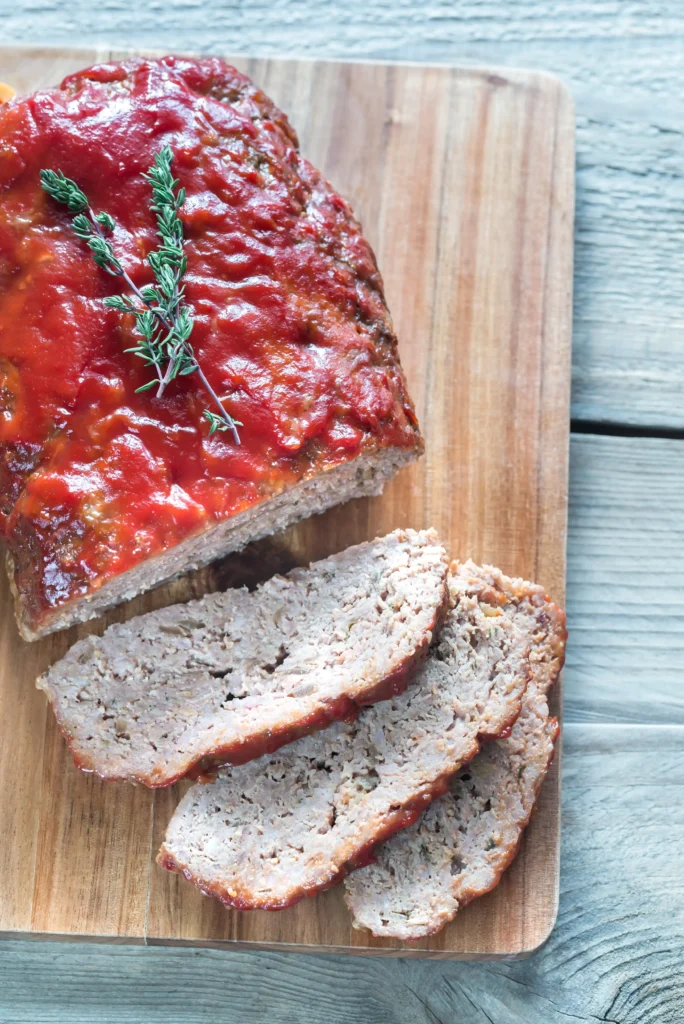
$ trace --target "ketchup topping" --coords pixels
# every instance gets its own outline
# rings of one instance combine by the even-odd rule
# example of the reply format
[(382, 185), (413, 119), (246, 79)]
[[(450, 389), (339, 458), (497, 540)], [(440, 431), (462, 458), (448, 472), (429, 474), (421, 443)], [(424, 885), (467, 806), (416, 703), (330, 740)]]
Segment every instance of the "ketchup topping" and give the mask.
[[(15, 560), (17, 585), (37, 617), (101, 585), (107, 579), (314, 474), (379, 446), (414, 446), (418, 435), (375, 262), (348, 205), (298, 152), (297, 138), (283, 114), (244, 76), (218, 59), (192, 60), (170, 57), (100, 65), (66, 78), (59, 89), (43, 91), (0, 107), (0, 481), (2, 528)], [(158, 151), (168, 143), (174, 152), (173, 172), (188, 193), (181, 213), (186, 236), (186, 298), (196, 321), (191, 341), (202, 368), (230, 414), (243, 423), (239, 447), (228, 432), (210, 435), (202, 414), (208, 399), (196, 375), (177, 379), (158, 400), (154, 392), (134, 393), (151, 375), (140, 359), (123, 351), (137, 342), (131, 318), (104, 307), (102, 299), (123, 288), (120, 280), (97, 268), (86, 245), (75, 236), (69, 213), (41, 191), (40, 168), (60, 170), (79, 184), (96, 212), (107, 211), (117, 222), (112, 241), (117, 255), (138, 287), (154, 280), (145, 256), (158, 245), (149, 184), (143, 178)]]

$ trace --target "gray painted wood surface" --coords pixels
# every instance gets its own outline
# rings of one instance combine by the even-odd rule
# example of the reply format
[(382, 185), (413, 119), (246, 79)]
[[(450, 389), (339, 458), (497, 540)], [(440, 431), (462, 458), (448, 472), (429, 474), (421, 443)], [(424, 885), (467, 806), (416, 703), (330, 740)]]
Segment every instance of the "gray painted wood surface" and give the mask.
[(574, 435), (571, 441), (567, 603), (570, 632), (566, 673), (565, 720), (576, 722), (646, 722), (654, 724), (684, 724), (684, 441), (658, 438)]
[(684, 1015), (684, 439), (684, 281), (684, 6), (677, 0), (360, 0), (253, 0), (207, 4), (197, 0), (71, 2), (68, 6), (48, 0), (0, 1), (0, 43), (107, 42), (217, 51), (523, 65), (553, 70), (568, 82), (577, 100), (578, 142), (573, 416), (584, 423), (652, 430), (665, 437), (574, 436), (572, 441), (568, 589), (571, 641), (567, 668), (561, 899), (558, 925), (546, 946), (527, 962), (462, 964), (23, 942), (0, 942), (0, 1021), (18, 1024), (204, 1022), (243, 1024), (559, 1024), (574, 1021), (626, 1024), (683, 1024)]

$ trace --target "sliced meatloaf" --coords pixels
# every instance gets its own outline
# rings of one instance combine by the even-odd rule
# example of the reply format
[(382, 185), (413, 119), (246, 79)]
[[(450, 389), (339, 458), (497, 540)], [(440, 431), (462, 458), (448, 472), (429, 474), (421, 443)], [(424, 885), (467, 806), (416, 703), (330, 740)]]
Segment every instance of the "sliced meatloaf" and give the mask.
[(365, 710), (354, 723), (339, 723), (326, 732), (306, 738), (273, 757), (221, 772), (213, 784), (196, 784), (186, 795), (173, 816), (158, 859), (161, 865), (181, 873), (205, 892), (239, 909), (280, 909), (338, 881), (347, 871), (362, 864), (377, 843), (414, 821), (422, 808), (445, 789), (451, 776), (477, 752), (481, 737), (497, 735), (517, 719), (530, 670), (528, 636), (513, 622), (496, 579), (485, 589), (469, 567), (459, 567), (450, 578), (451, 611), (413, 685), (403, 694)]
[[(9, 553), (8, 567), (21, 634), (28, 640), (98, 614), (105, 608), (347, 499), (380, 492), (386, 480), (422, 453), (423, 444), (398, 358), (397, 343), (375, 258), (349, 205), (299, 152), (297, 136), (283, 113), (250, 80), (218, 58), (163, 57), (101, 64), (67, 77), (60, 86), (0, 104), (0, 524)], [(61, 171), (84, 191), (95, 213), (108, 213), (116, 222), (111, 244), (136, 288), (155, 280), (147, 256), (159, 243), (147, 170), (166, 145), (173, 153), (172, 172), (187, 196), (181, 209), (187, 261), (183, 295), (195, 320), (190, 343), (210, 386), (231, 415), (241, 422), (239, 444), (230, 432), (209, 433), (206, 392), (197, 373), (175, 378), (162, 395), (138, 389), (150, 381), (150, 369), (130, 351), (140, 340), (131, 318), (105, 306), (103, 299), (128, 288), (94, 264), (89, 248), (74, 232), (71, 213), (41, 190), (40, 169)]]
[(564, 659), (566, 635), (565, 616), (536, 585), (506, 578), (496, 569), (469, 566), (471, 574), (479, 576), (483, 589), (494, 585), (507, 595), (505, 611), (529, 639), (532, 672), (520, 715), (509, 736), (485, 744), (478, 755), (453, 778), (446, 794), (434, 802), (414, 825), (394, 837), (376, 852), (376, 862), (345, 879), (346, 899), (356, 926), (370, 929), (374, 935), (409, 940), (436, 933), (453, 918), (464, 904), (494, 888), (515, 855), (553, 756), (558, 724), (549, 714), (546, 693), (559, 674)]
[(243, 588), (210, 595), (184, 605), (175, 605), (110, 627), (102, 636), (82, 639), (37, 682), (48, 696), (78, 765), (107, 779), (125, 779), (153, 787), (168, 785), (186, 774), (227, 763), (240, 764), (355, 711), (359, 704), (389, 697), (405, 688), (447, 610), (447, 556), (434, 531), (399, 531), (266, 582), (251, 593)]

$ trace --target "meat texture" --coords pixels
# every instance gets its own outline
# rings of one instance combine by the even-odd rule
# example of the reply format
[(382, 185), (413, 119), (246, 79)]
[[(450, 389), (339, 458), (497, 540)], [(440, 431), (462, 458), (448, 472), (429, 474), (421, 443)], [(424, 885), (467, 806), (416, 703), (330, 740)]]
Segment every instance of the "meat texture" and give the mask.
[(454, 773), (476, 754), (482, 737), (498, 735), (517, 719), (530, 671), (529, 638), (514, 621), (496, 578), (487, 588), (471, 566), (461, 566), (449, 577), (450, 611), (425, 664), (406, 693), (366, 709), (354, 723), (339, 723), (323, 733), (303, 739), (272, 757), (220, 772), (214, 784), (197, 784), (187, 793), (172, 818), (159, 857), (160, 865), (180, 872), (203, 891), (239, 909), (280, 909), (340, 880), (351, 869), (364, 863), (375, 845), (411, 823), (434, 797), (444, 791)]
[(238, 588), (141, 616), (80, 641), (37, 682), (47, 694), (78, 765), (107, 779), (125, 779), (153, 787), (169, 785), (184, 775), (206, 771), (223, 763), (242, 764), (339, 718), (356, 714), (359, 705), (398, 694), (408, 683), (447, 610), (447, 556), (434, 531), (398, 531), (264, 583), (253, 592)]
[(346, 898), (357, 928), (369, 928), (374, 935), (410, 940), (433, 934), (450, 922), (462, 906), (495, 887), (516, 853), (553, 757), (559, 723), (549, 714), (547, 691), (558, 676), (564, 661), (566, 636), (565, 615), (538, 586), (519, 579), (509, 579), (491, 567), (479, 569), (469, 563), (468, 570), (484, 589), (497, 588), (507, 599), (502, 609), (529, 639), (532, 672), (520, 715), (509, 736), (485, 744), (479, 754), (453, 778), (446, 794), (432, 804), (414, 825), (397, 835), (376, 852), (375, 862), (345, 879)]

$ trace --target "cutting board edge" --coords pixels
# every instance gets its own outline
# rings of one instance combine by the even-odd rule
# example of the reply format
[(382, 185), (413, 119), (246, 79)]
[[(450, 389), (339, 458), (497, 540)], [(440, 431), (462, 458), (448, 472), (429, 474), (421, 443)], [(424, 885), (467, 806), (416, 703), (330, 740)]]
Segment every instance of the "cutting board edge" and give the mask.
[(55, 45), (13, 45), (9, 43), (0, 43), (0, 61), (4, 53), (48, 54), (71, 53), (96, 54), (95, 60), (112, 59), (107, 56), (112, 53), (125, 56), (154, 56), (177, 55), (191, 57), (220, 57), (226, 60), (281, 62), (315, 64), (373, 66), (441, 70), (486, 77), (500, 72), (509, 78), (531, 80), (550, 83), (564, 95), (564, 102), (569, 103), (573, 116), (575, 108), (574, 97), (570, 86), (563, 78), (551, 71), (518, 65), (467, 63), (431, 62), (384, 58), (334, 56), (330, 57), (319, 57), (294, 53), (261, 53), (254, 51), (223, 53), (210, 53), (189, 49), (149, 47), (135, 47), (100, 42), (89, 45), (59, 46)]
[[(465, 951), (415, 950), (408, 947), (384, 948), (311, 945), (281, 942), (256, 942), (245, 940), (208, 940), (180, 939), (93, 933), (80, 934), (28, 931), (1, 931), (1, 937), (46, 939), (52, 941), (87, 941), (121, 944), (243, 949), (260, 949), (365, 955), (438, 959), (473, 960), (518, 959), (530, 956), (546, 941), (554, 926), (558, 910), (560, 853), (555, 858), (554, 904), (548, 903), (548, 909), (552, 911), (546, 932), (539, 942), (522, 949), (482, 953)], [(281, 56), (236, 53), (227, 55), (227, 60), (262, 60), (312, 64), (372, 66), (442, 70), (464, 75), (487, 76), (500, 72), (512, 81), (518, 78), (548, 83), (559, 93), (559, 117), (561, 105), (565, 117), (573, 116), (574, 104), (572, 95), (563, 81), (551, 73), (530, 69), (501, 66), (461, 65), (422, 62), (342, 58), (325, 59), (287, 54)], [(109, 53), (139, 55), (142, 50), (99, 44), (95, 47), (79, 46), (14, 46), (0, 43), (0, 62), (3, 53), (24, 54), (96, 54), (96, 60), (108, 59)], [(563, 533), (563, 583), (566, 584), (567, 502), (567, 473), (566, 469), (565, 522)], [(564, 346), (569, 358), (572, 323), (571, 314), (566, 325), (568, 337)], [(560, 781), (549, 779), (558, 798), (560, 793)], [(170, 50), (143, 50), (145, 54), (163, 54)], [(560, 800), (556, 799), (555, 816), (560, 820)], [(569, 301), (571, 311), (572, 290), (572, 276), (569, 277)], [(569, 258), (572, 265), (572, 234), (570, 234)], [(570, 183), (574, 194), (574, 160)], [(561, 688), (559, 683), (558, 696), (560, 702)], [(560, 761), (560, 745), (556, 757)]]

